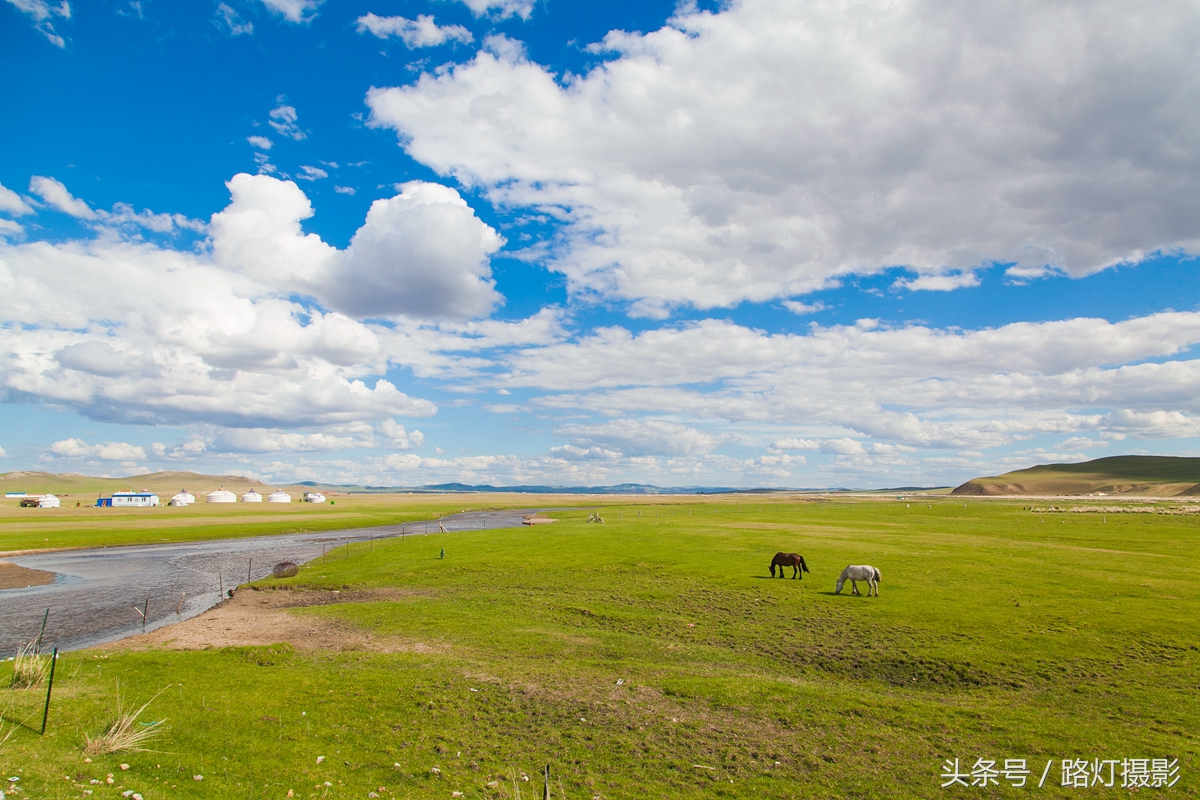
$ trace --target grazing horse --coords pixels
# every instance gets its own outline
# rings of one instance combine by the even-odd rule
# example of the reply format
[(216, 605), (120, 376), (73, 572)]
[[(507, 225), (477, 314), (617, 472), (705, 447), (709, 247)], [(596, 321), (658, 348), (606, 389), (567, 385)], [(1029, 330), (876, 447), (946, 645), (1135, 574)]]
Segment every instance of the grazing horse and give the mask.
[(787, 553), (779, 552), (773, 557), (770, 568), (771, 576), (775, 578), (775, 567), (779, 566), (779, 578), (784, 578), (784, 568), (790, 566), (793, 568), (793, 579), (802, 579), (802, 572), (810, 572), (803, 557), (795, 553)]
[(865, 581), (868, 585), (868, 597), (873, 592), (878, 598), (878, 585), (881, 581), (881, 574), (879, 570), (871, 566), (865, 565), (850, 565), (843, 570), (837, 582), (835, 593), (840, 594), (846, 581), (851, 580), (854, 595), (860, 594), (857, 588), (857, 581)]

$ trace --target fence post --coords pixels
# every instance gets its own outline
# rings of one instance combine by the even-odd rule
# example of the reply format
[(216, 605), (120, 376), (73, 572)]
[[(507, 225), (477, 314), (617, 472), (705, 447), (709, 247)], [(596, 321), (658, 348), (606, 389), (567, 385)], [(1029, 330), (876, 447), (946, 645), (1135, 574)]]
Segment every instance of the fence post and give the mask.
[(54, 677), (57, 659), (57, 647), (55, 647), (53, 652), (51, 668), (48, 682), (48, 686), (41, 731), (41, 735), (44, 735), (46, 729)]
[(44, 617), (35, 648), (35, 652), (40, 653), (40, 650), (44, 633), (48, 620), (49, 608), (47, 608)]

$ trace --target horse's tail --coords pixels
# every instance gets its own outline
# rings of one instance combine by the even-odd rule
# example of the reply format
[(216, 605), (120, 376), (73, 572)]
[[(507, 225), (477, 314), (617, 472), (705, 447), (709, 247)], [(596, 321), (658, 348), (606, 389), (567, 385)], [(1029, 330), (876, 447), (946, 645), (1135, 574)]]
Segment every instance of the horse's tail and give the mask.
[(801, 555), (799, 558), (801, 568), (805, 572), (810, 572), (804, 559)]
[(874, 573), (874, 579), (876, 583), (881, 583), (881, 571), (877, 568), (872, 568)]

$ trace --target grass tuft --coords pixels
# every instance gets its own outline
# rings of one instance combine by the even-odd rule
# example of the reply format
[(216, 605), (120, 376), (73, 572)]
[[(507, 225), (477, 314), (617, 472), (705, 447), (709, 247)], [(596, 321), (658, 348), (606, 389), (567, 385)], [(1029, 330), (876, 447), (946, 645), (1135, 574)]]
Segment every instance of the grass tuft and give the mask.
[(120, 695), (118, 695), (116, 720), (101, 734), (95, 737), (85, 735), (84, 753), (88, 755), (106, 754), (125, 751), (130, 752), (146, 751), (145, 745), (164, 730), (165, 718), (149, 723), (138, 723), (139, 715), (169, 686), (161, 690), (157, 694), (135, 711), (131, 713), (122, 713)]
[(20, 646), (19, 645), (13, 664), (13, 673), (9, 687), (16, 689), (25, 688), (33, 688), (41, 685), (46, 679), (49, 673), (51, 661), (50, 657), (42, 654), (39, 647), (39, 636)]

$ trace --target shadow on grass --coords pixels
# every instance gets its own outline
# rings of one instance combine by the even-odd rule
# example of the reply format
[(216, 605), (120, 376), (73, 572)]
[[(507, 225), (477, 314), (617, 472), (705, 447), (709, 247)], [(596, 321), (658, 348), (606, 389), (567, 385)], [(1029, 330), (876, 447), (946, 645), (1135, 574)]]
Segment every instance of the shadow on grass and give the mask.
[[(751, 578), (761, 580), (771, 580), (780, 581), (784, 580), (788, 581), (805, 582), (803, 579), (797, 578), (777, 578), (779, 577), (772, 578), (771, 576), (753, 575)], [(806, 582), (810, 583), (815, 580), (811, 578)]]
[(867, 598), (867, 595), (863, 594), (856, 595), (850, 592), (838, 593), (834, 591), (823, 591), (818, 594), (831, 597), (860, 598)]
[[(11, 713), (12, 709), (4, 711), (0, 711), (0, 744), (7, 740), (17, 729), (23, 728), (37, 735), (41, 735), (40, 725), (37, 724), (41, 709), (35, 710), (30, 716), (23, 720), (14, 718), (16, 715)], [(12, 727), (7, 732), (3, 730), (6, 725)], [(31, 720), (35, 723), (29, 724)]]

